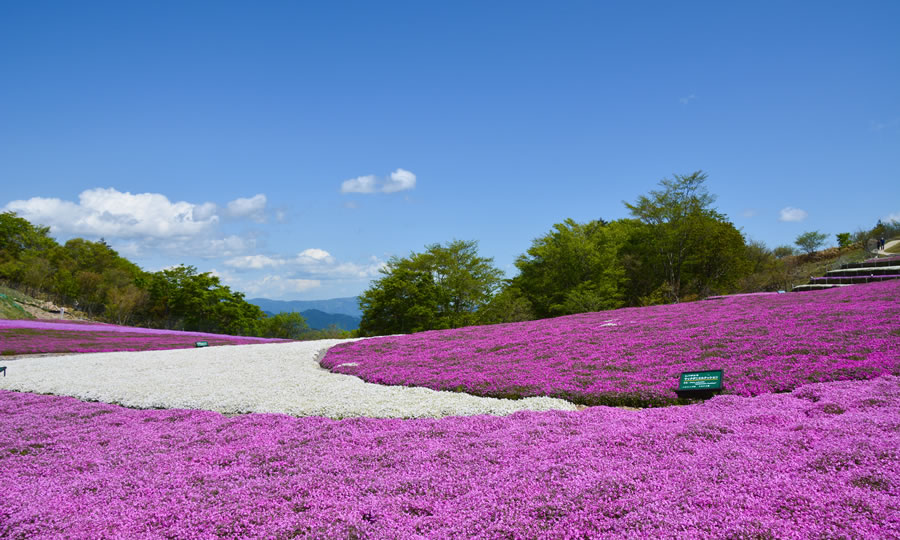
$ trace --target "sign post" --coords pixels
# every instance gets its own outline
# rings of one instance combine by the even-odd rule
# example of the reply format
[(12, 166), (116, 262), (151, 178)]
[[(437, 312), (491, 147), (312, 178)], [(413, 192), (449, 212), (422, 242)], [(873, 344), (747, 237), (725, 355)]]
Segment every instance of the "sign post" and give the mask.
[(676, 392), (679, 398), (694, 398), (707, 399), (720, 392), (724, 389), (723, 382), (723, 369), (714, 370), (682, 372), (679, 379), (679, 386)]
[(206, 347), (208, 346), (208, 342), (206, 341), (199, 341), (195, 342), (195, 347), (197, 348)]

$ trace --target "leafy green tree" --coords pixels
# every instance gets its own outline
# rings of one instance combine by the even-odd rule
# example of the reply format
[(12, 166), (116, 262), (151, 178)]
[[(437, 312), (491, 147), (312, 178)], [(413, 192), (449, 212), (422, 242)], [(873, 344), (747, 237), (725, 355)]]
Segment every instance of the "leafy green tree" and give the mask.
[(382, 271), (383, 276), (361, 295), (360, 304), (363, 314), (359, 332), (364, 335), (380, 335), (392, 333), (408, 333), (431, 329), (454, 328), (478, 323), (478, 311), (489, 302), (501, 282), (502, 272), (493, 266), (493, 259), (480, 257), (477, 252), (477, 242), (455, 240), (446, 245), (434, 244), (427, 246), (425, 253), (413, 253), (407, 258), (392, 258)]
[(775, 257), (780, 259), (785, 257), (794, 255), (796, 251), (794, 247), (789, 245), (781, 245), (772, 250)]
[(509, 282), (485, 305), (478, 311), (478, 324), (492, 324), (518, 322), (533, 320), (534, 316), (532, 304), (518, 287)]
[(568, 219), (562, 223), (555, 224), (550, 232), (542, 237), (535, 239), (526, 254), (519, 256), (515, 263), (521, 274), (512, 280), (512, 284), (530, 305), (534, 315), (539, 318), (615, 308), (623, 304), (624, 287), (626, 282), (625, 269), (620, 258), (620, 251), (627, 241), (631, 228), (628, 222), (605, 223), (602, 219), (581, 224)]
[(107, 290), (107, 294), (105, 312), (106, 317), (110, 319), (117, 324), (124, 325), (130, 324), (134, 313), (140, 309), (148, 300), (149, 294), (146, 290), (139, 288), (132, 283), (128, 283), (120, 287), (112, 287)]
[(795, 244), (808, 255), (810, 255), (824, 246), (827, 236), (826, 234), (818, 231), (809, 231), (798, 236), (795, 241)]
[(503, 272), (492, 265), (493, 259), (478, 256), (477, 241), (455, 240), (446, 245), (433, 244), (426, 247), (426, 251), (421, 254), (414, 254), (411, 261), (414, 268), (431, 274), (437, 291), (439, 327), (454, 328), (475, 324), (477, 320), (476, 312), (484, 305), (488, 303), (500, 285)]
[(309, 326), (303, 316), (296, 312), (279, 313), (265, 318), (262, 323), (262, 333), (263, 337), (287, 339), (300, 339), (304, 332), (309, 331)]
[(402, 259), (393, 257), (381, 271), (384, 275), (373, 283), (360, 297), (360, 307), (363, 312), (359, 328), (360, 335), (365, 336), (412, 333), (438, 327), (438, 304), (439, 292), (432, 275), (426, 271), (414, 269), (410, 259)]
[(851, 245), (851, 235), (849, 232), (847, 232), (836, 234), (836, 238), (839, 248), (843, 248), (847, 247)]
[(632, 292), (632, 297), (642, 294), (640, 303), (655, 303), (661, 300), (676, 302), (690, 295), (705, 294), (714, 289), (726, 289), (747, 273), (747, 265), (741, 263), (745, 246), (743, 236), (725, 217), (710, 207), (716, 198), (709, 193), (704, 183), (708, 176), (700, 170), (686, 176), (677, 175), (660, 181), (661, 190), (652, 190), (649, 195), (641, 195), (634, 204), (624, 203), (634, 218), (648, 226), (641, 233), (633, 237), (630, 251), (637, 264), (632, 263), (631, 277), (635, 268), (652, 277), (656, 287), (648, 293), (645, 286)]
[(702, 297), (734, 290), (738, 285), (739, 280), (752, 272), (753, 262), (747, 258), (747, 247), (743, 234), (723, 217), (704, 215), (697, 216), (701, 239), (695, 249), (686, 260), (685, 271), (688, 278), (689, 291)]

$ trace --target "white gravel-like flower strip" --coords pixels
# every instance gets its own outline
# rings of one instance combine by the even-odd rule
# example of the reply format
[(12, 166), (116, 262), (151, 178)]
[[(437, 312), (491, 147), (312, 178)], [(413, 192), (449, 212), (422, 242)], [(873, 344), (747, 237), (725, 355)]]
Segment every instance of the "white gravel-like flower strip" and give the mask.
[(328, 372), (318, 364), (318, 359), (330, 346), (349, 340), (321, 340), (321, 341), (263, 344), (155, 351), (98, 353), (34, 358), (18, 361), (8, 367), (6, 378), (0, 376), (0, 389), (69, 396), (139, 408), (181, 408), (211, 410), (224, 413), (275, 412), (299, 416), (403, 418), (477, 415), (482, 414), (503, 415), (523, 410), (576, 410), (575, 404), (562, 400), (544, 397), (513, 400), (478, 397), (466, 394), (411, 387), (389, 386), (367, 383), (354, 376)]

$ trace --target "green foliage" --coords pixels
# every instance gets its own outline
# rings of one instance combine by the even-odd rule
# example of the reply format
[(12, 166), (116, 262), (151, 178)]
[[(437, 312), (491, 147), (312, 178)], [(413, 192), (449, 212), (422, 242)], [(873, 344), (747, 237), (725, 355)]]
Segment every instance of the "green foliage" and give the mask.
[(783, 245), (776, 247), (773, 251), (773, 253), (776, 258), (781, 258), (789, 256), (793, 256), (796, 252), (795, 247), (788, 245)]
[(0, 319), (27, 319), (34, 317), (26, 311), (12, 298), (5, 294), (0, 293)]
[(500, 292), (478, 311), (478, 324), (494, 324), (529, 321), (535, 319), (532, 304), (518, 287), (507, 283)]
[(289, 339), (301, 339), (304, 333), (308, 332), (309, 328), (305, 320), (302, 315), (296, 312), (284, 312), (262, 319), (262, 337)]
[(848, 247), (851, 243), (851, 235), (848, 231), (843, 233), (836, 234), (836, 238), (838, 245), (838, 247), (843, 248)]
[(10, 212), (0, 214), (0, 280), (30, 294), (81, 310), (89, 316), (117, 323), (242, 335), (260, 335), (264, 315), (257, 306), (247, 303), (241, 293), (232, 291), (211, 274), (198, 274), (194, 267), (182, 266), (149, 274), (118, 254), (103, 240), (95, 242), (79, 238), (72, 239), (61, 245), (48, 236), (49, 228), (36, 226)]
[[(766, 260), (771, 256), (763, 246), (757, 246), (756, 253), (749, 249), (740, 231), (722, 215), (710, 208), (714, 200), (703, 184), (708, 176), (698, 171), (688, 176), (678, 176), (660, 181), (661, 188), (641, 197), (633, 204), (625, 203), (634, 218), (608, 222), (597, 220), (581, 224), (570, 219), (558, 224), (545, 236), (535, 239), (528, 251), (517, 259), (516, 265), (520, 272), (510, 283), (507, 290), (517, 290), (497, 304), (508, 306), (519, 300), (521, 306), (530, 305), (531, 315), (539, 318), (591, 311), (614, 309), (626, 305), (649, 305), (693, 299), (715, 293), (729, 292), (740, 286), (743, 278), (754, 271), (754, 257)], [(494, 308), (483, 322), (504, 322), (503, 310)], [(521, 314), (524, 310), (513, 311), (507, 307), (507, 312)]]
[(617, 222), (608, 224), (600, 219), (582, 224), (569, 219), (562, 223), (555, 224), (552, 230), (545, 236), (535, 239), (526, 254), (520, 256), (515, 263), (521, 273), (511, 282), (530, 306), (530, 311), (539, 318), (622, 307), (626, 281), (625, 268), (620, 256), (634, 224), (629, 222)]
[[(642, 286), (633, 292), (632, 299), (665, 293), (668, 301), (677, 301), (728, 289), (749, 271), (743, 259), (745, 247), (743, 235), (725, 217), (711, 208), (715, 198), (703, 185), (708, 176), (700, 170), (686, 176), (674, 175), (672, 179), (663, 179), (659, 185), (664, 189), (651, 191), (649, 195), (641, 195), (634, 204), (625, 203), (633, 217), (648, 227), (633, 240), (631, 252), (636, 263), (632, 265), (631, 277), (636, 271), (644, 274)], [(648, 271), (652, 278), (647, 280)]]
[(438, 312), (437, 307), (439, 293), (430, 273), (413, 269), (410, 259), (400, 259), (395, 257), (388, 261), (386, 268), (382, 269), (383, 277), (375, 281), (360, 297), (360, 307), (363, 313), (360, 324), (359, 333), (364, 336), (412, 333), (437, 327)]
[(796, 238), (795, 243), (802, 251), (809, 255), (823, 247), (827, 238), (827, 235), (818, 231), (810, 231), (801, 234)]
[(413, 253), (407, 258), (393, 257), (382, 271), (383, 277), (377, 280), (360, 296), (360, 306), (363, 312), (360, 328), (360, 335), (382, 335), (396, 333), (410, 333), (424, 330), (460, 327), (478, 323), (478, 310), (490, 301), (500, 282), (502, 272), (492, 265), (493, 259), (477, 256), (477, 242), (456, 240), (446, 245), (434, 244), (426, 247), (425, 253)]

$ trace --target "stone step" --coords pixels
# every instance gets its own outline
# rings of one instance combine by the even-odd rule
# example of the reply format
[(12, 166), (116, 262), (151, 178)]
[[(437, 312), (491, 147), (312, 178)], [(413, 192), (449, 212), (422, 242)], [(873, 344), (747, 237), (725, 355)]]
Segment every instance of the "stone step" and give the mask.
[(900, 265), (895, 266), (885, 266), (875, 267), (871, 266), (855, 268), (843, 268), (826, 272), (826, 276), (852, 276), (875, 275), (883, 275), (900, 274)]
[(834, 276), (814, 277), (809, 280), (813, 284), (854, 284), (874, 282), (890, 280), (896, 279), (900, 279), (900, 274), (891, 274), (889, 275), (877, 275), (855, 276)]
[(853, 263), (846, 263), (841, 265), (841, 269), (850, 269), (870, 267), (895, 266), (900, 262), (900, 257), (888, 257), (884, 258), (870, 259), (865, 261)]
[(807, 291), (828, 289), (833, 288), (840, 287), (844, 287), (851, 286), (848, 284), (806, 284), (802, 285), (799, 285), (792, 288), (790, 292), (802, 292)]

